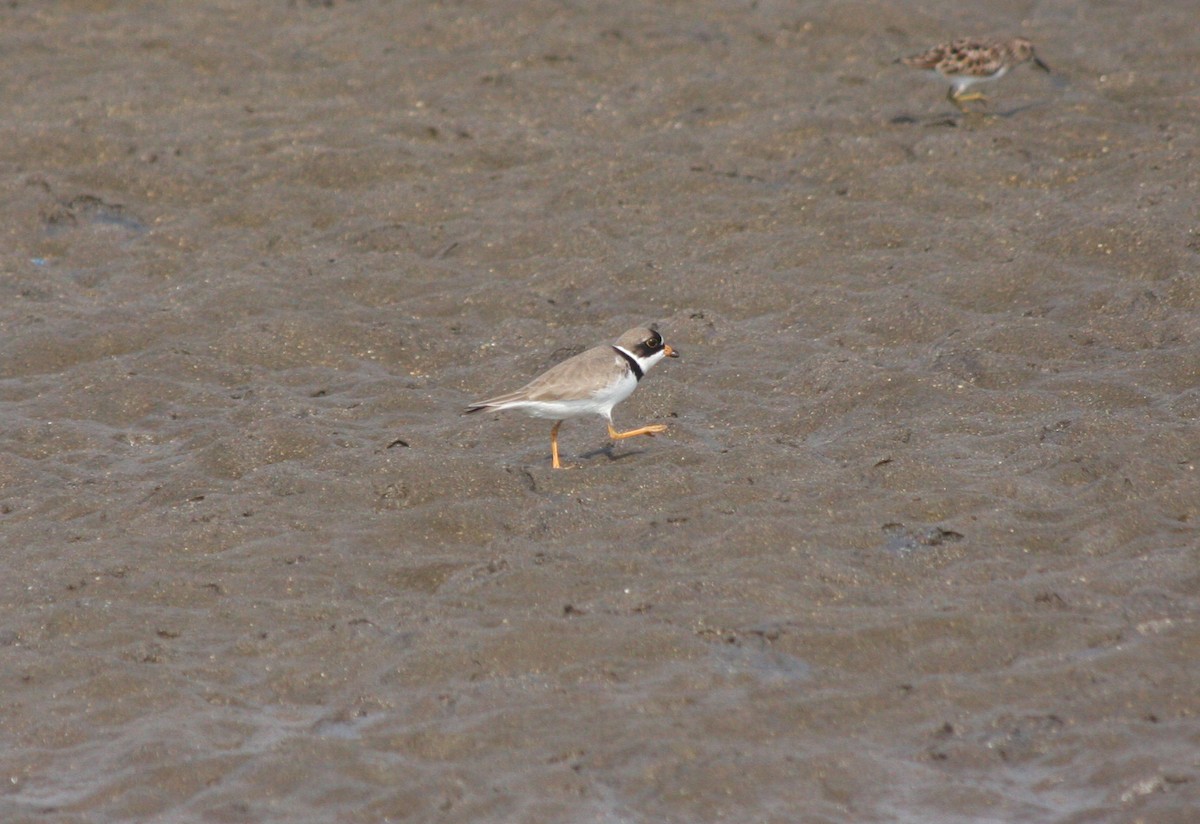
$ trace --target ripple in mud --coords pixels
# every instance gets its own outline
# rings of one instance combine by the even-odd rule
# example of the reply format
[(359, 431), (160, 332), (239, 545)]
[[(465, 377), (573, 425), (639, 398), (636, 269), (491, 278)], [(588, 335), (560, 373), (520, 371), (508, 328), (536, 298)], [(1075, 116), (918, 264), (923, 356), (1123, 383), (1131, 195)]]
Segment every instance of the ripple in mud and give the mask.
[(48, 234), (57, 234), (87, 224), (114, 227), (135, 234), (140, 234), (146, 231), (147, 225), (122, 205), (109, 203), (96, 196), (86, 194), (77, 196), (67, 201), (59, 201), (42, 216)]
[(899, 555), (906, 555), (917, 550), (935, 547), (948, 543), (955, 543), (965, 539), (962, 534), (935, 526), (910, 526), (894, 522), (885, 524), (882, 528), (887, 538), (884, 548), (887, 552)]
[(748, 675), (760, 681), (769, 683), (805, 681), (812, 677), (812, 667), (807, 661), (774, 647), (774, 643), (786, 633), (778, 624), (744, 630), (729, 630), (710, 633), (719, 637), (722, 642), (713, 647), (713, 657), (718, 667), (730, 675)]

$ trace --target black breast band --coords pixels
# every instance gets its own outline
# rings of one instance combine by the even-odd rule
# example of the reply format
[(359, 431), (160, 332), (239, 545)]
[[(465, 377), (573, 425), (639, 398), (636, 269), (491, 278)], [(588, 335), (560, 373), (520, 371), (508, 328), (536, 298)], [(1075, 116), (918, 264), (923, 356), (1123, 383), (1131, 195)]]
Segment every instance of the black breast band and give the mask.
[(614, 345), (612, 349), (627, 362), (635, 377), (639, 383), (645, 374), (635, 358), (628, 353)]

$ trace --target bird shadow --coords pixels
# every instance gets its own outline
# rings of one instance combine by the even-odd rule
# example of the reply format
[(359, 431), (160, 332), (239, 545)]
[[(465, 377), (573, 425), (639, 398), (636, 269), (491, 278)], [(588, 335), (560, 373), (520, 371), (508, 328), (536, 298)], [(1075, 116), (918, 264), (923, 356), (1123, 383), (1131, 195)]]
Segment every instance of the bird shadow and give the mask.
[(1037, 101), (1015, 106), (1002, 111), (997, 111), (990, 114), (994, 117), (1008, 119), (1016, 116), (1028, 111), (1034, 111), (1041, 109), (1048, 108), (1051, 104), (1047, 101)]
[(602, 447), (580, 454), (578, 458), (588, 460), (602, 456), (606, 457), (610, 461), (618, 461), (633, 457), (642, 454), (643, 450), (635, 449), (631, 449), (627, 447), (623, 448), (618, 452), (615, 444), (609, 443)]
[(983, 109), (954, 113), (942, 113), (931, 115), (916, 115), (905, 112), (892, 117), (888, 122), (893, 125), (919, 125), (927, 127), (945, 127), (952, 128), (983, 123), (993, 119), (1009, 119), (1029, 111), (1040, 109), (1049, 106), (1049, 102), (1039, 101), (996, 110)]
[(948, 115), (920, 116), (906, 113), (893, 116), (888, 122), (892, 125), (923, 125), (927, 127), (957, 127), (964, 116)]

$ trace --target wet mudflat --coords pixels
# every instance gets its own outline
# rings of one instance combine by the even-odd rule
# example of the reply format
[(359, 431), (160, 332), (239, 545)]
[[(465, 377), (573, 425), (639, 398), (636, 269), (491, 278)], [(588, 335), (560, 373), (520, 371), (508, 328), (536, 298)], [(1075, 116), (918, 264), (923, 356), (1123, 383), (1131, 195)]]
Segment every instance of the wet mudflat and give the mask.
[[(0, 12), (4, 100), (0, 264), (0, 730), (3, 821), (888, 822), (1190, 822), (1199, 804), (1200, 434), (1200, 177), (1194, 6), (1186, 1), (1036, 6), (1013, 18), (983, 4), (573, 3), (114, 3), (14, 3)], [(615, 415), (619, 429), (667, 422), (669, 434), (608, 445), (600, 418), (563, 424), (564, 471), (550, 470), (548, 421), (459, 413), (466, 403), (513, 388), (558, 360), (652, 319), (684, 357), (658, 366)], [(1029, 35), (1054, 75), (1019, 69), (987, 90), (990, 116), (957, 114), (938, 86), (891, 61), (961, 33)]]

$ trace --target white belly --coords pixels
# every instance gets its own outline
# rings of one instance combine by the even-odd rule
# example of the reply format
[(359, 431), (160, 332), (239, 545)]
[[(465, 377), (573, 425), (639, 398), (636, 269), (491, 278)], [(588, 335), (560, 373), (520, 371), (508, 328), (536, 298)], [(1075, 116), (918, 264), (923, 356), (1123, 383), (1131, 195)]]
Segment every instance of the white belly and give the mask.
[(508, 408), (517, 409), (531, 416), (558, 420), (590, 414), (597, 414), (611, 420), (611, 413), (614, 406), (629, 397), (637, 386), (638, 382), (632, 372), (627, 372), (620, 380), (588, 397), (577, 399), (553, 401), (525, 401), (513, 404)]
[(994, 81), (999, 79), (1007, 73), (1008, 66), (1001, 66), (996, 72), (990, 75), (978, 76), (980, 75), (955, 75), (944, 78), (949, 80), (957, 92), (961, 92), (969, 87), (978, 83)]

